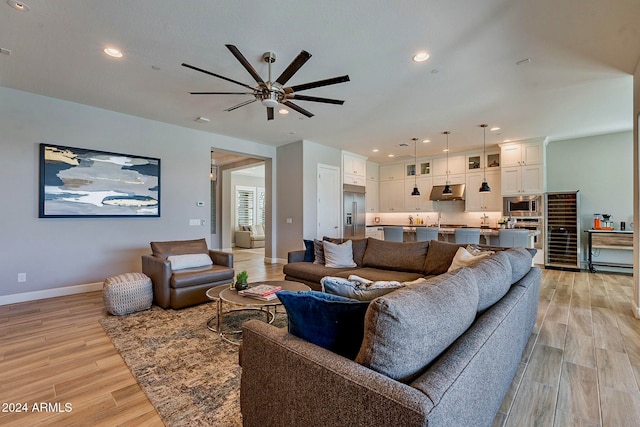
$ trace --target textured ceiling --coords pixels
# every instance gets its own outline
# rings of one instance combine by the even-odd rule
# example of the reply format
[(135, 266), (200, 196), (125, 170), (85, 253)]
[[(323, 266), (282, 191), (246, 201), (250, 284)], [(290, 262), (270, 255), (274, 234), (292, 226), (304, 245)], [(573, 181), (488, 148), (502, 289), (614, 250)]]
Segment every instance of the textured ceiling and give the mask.
[[(0, 48), (11, 50), (11, 55), (0, 54), (0, 85), (183, 126), (278, 146), (303, 139), (359, 153), (375, 161), (386, 161), (389, 152), (401, 157), (413, 154), (412, 137), (432, 139), (431, 143), (418, 145), (418, 156), (441, 153), (445, 140), (441, 132), (449, 129), (451, 150), (482, 146), (482, 131), (477, 125), (484, 122), (503, 129), (487, 135), (487, 143), (542, 137), (554, 140), (632, 129), (632, 76), (640, 57), (640, 1), (620, 0), (455, 0), (385, 1), (381, 0), (263, 1), (195, 0), (187, 2), (159, 0), (25, 0), (31, 9), (27, 12), (16, 11), (5, 2), (0, 3)], [(243, 95), (193, 96), (190, 91), (243, 91), (241, 86), (179, 66), (183, 61), (253, 86), (252, 78), (223, 45), (235, 44), (266, 81), (268, 68), (261, 60), (263, 52), (272, 51), (278, 56), (272, 71), (276, 77), (303, 48), (314, 55), (288, 83), (294, 85), (349, 73), (351, 82), (304, 91), (305, 95), (344, 99), (344, 106), (297, 101), (299, 105), (316, 115), (309, 119), (294, 111), (267, 123), (265, 107), (256, 102), (228, 113), (223, 110), (252, 97)], [(105, 56), (101, 50), (109, 44), (120, 48), (126, 56), (118, 61)], [(432, 57), (424, 63), (414, 63), (410, 57), (421, 48), (429, 51)], [(198, 116), (209, 117), (209, 123), (195, 123)], [(532, 62), (515, 65), (528, 57)]]

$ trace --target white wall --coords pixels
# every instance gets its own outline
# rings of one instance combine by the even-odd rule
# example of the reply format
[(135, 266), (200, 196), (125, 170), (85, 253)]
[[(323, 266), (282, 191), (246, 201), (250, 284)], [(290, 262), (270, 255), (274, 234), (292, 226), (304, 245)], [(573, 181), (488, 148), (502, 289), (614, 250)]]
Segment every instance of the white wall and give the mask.
[[(640, 58), (639, 58), (634, 75), (634, 106), (633, 121), (634, 125), (633, 138), (633, 201), (634, 221), (640, 228)], [(640, 233), (635, 232), (634, 235), (634, 285), (633, 310), (636, 317), (640, 318)]]
[[(547, 191), (555, 192), (580, 190), (581, 208), (581, 231), (583, 262), (587, 256), (587, 237), (583, 231), (593, 227), (593, 213), (606, 213), (611, 214), (617, 230), (621, 221), (625, 221), (629, 230), (633, 217), (633, 133), (629, 131), (610, 134), (551, 142), (547, 147), (546, 159), (547, 175)], [(609, 250), (599, 250), (593, 260), (631, 263), (633, 256), (632, 251)], [(598, 267), (598, 270), (605, 270), (605, 267)]]
[[(209, 238), (209, 176), (211, 148), (240, 152), (267, 159), (275, 170), (276, 147), (180, 127), (11, 89), (0, 87), (0, 165), (0, 201), (0, 222), (2, 229), (0, 236), (0, 297), (10, 295), (103, 281), (108, 276), (130, 271), (141, 271), (140, 255), (150, 252), (149, 242), (155, 240)], [(161, 158), (161, 218), (88, 218), (68, 219), (38, 218), (38, 146), (41, 142)], [(189, 226), (190, 218), (207, 219), (204, 226)], [(26, 283), (17, 283), (17, 274), (27, 273)], [(268, 206), (274, 210), (275, 190)], [(206, 201), (205, 207), (196, 207), (198, 200)]]

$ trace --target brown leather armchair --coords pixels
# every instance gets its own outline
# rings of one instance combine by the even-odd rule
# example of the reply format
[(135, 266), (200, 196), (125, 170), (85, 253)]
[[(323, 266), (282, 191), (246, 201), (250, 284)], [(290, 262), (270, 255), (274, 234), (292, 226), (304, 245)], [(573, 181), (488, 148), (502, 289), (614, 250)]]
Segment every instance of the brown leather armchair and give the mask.
[[(209, 301), (205, 293), (209, 288), (224, 284), (230, 284), (234, 277), (233, 260), (233, 254), (225, 252), (208, 249), (205, 238), (195, 240), (155, 242), (150, 243), (152, 255), (142, 255), (142, 267), (143, 273), (150, 277), (153, 284), (153, 300), (155, 304), (163, 308), (178, 309)], [(172, 270), (172, 263), (167, 258), (171, 256), (188, 254), (208, 254), (212, 261), (213, 265)]]

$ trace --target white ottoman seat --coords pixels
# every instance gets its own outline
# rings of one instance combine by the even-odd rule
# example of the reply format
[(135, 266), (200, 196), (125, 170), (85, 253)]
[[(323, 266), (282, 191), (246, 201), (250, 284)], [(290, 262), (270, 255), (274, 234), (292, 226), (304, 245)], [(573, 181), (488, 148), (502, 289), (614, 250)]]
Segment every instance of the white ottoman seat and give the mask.
[(109, 277), (104, 281), (103, 290), (103, 300), (106, 310), (113, 315), (124, 315), (143, 310), (147, 310), (151, 307), (153, 298), (152, 283), (150, 278), (144, 274), (140, 273), (126, 273), (120, 275)]

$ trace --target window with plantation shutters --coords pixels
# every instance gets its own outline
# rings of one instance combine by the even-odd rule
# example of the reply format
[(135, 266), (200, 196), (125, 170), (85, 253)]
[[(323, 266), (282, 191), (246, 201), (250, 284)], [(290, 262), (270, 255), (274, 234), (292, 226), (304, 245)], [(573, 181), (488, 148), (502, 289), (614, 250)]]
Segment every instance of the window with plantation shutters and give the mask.
[(255, 204), (256, 192), (254, 187), (248, 187), (236, 186), (236, 224), (240, 226), (243, 225), (254, 225), (255, 209)]
[(256, 224), (266, 225), (265, 205), (266, 201), (264, 188), (257, 188), (257, 209)]

